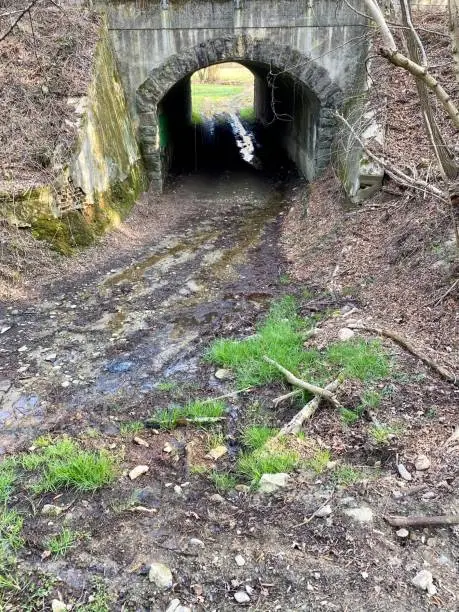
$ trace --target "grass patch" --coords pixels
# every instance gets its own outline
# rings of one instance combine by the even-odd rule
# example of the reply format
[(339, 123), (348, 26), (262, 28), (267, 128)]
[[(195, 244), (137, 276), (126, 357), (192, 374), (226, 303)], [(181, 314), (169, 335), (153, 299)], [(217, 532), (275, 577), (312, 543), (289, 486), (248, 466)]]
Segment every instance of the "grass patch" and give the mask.
[(220, 418), (224, 415), (226, 407), (223, 402), (216, 400), (207, 401), (205, 400), (195, 400), (183, 406), (173, 406), (157, 411), (152, 419), (149, 419), (149, 423), (160, 428), (169, 430), (173, 429), (186, 420), (202, 425), (207, 425), (206, 420), (212, 423), (212, 419)]
[(246, 120), (244, 121), (252, 122), (256, 120), (255, 110), (252, 106), (248, 106), (240, 109), (238, 113), (241, 120)]
[(22, 537), (23, 519), (15, 510), (10, 510), (5, 507), (0, 511), (0, 570), (3, 570), (6, 564), (14, 557), (14, 553), (22, 547), (24, 542)]
[(316, 452), (313, 457), (306, 462), (306, 466), (313, 470), (316, 474), (320, 474), (324, 472), (327, 468), (328, 464), (331, 460), (331, 454), (328, 449), (324, 449)]
[(243, 445), (248, 449), (252, 450), (256, 450), (264, 446), (268, 439), (274, 436), (279, 430), (265, 426), (257, 426), (253, 425), (246, 428), (243, 432), (241, 437)]
[(78, 533), (71, 530), (67, 528), (63, 528), (61, 532), (55, 536), (51, 537), (46, 543), (46, 548), (53, 554), (57, 556), (65, 556), (69, 551), (72, 548), (77, 544), (79, 537)]
[(377, 425), (374, 425), (370, 427), (368, 432), (370, 437), (375, 444), (380, 445), (385, 445), (389, 443), (396, 435), (396, 430), (392, 427), (381, 424)]
[(209, 476), (215, 487), (219, 493), (226, 492), (233, 489), (236, 485), (237, 481), (236, 477), (230, 474), (223, 472), (219, 472), (213, 471)]
[(237, 461), (237, 471), (254, 485), (257, 485), (262, 475), (267, 473), (270, 474), (283, 472), (288, 473), (295, 469), (298, 465), (300, 460), (299, 454), (293, 451), (266, 451), (261, 448), (251, 453), (242, 454)]
[(12, 462), (5, 460), (0, 465), (0, 504), (7, 502), (13, 490), (16, 479), (16, 471), (12, 463)]
[(124, 436), (125, 435), (130, 435), (138, 433), (144, 429), (145, 427), (143, 423), (144, 422), (136, 421), (132, 421), (130, 422), (122, 423), (120, 426), (120, 434)]
[(215, 341), (208, 351), (206, 358), (210, 361), (218, 365), (231, 368), (235, 371), (239, 388), (255, 386), (283, 379), (283, 375), (263, 360), (263, 355), (267, 355), (278, 362), (291, 371), (296, 373), (309, 362), (314, 361), (319, 353), (315, 351), (304, 351), (303, 345), (306, 322), (298, 317), (296, 311), (297, 307), (294, 298), (288, 296), (277, 302), (274, 302), (264, 322), (259, 328), (257, 334), (249, 338), (240, 340), (222, 339)]
[(171, 381), (162, 381), (158, 383), (157, 382), (156, 389), (163, 392), (170, 392), (178, 389), (179, 386), (177, 382)]
[(343, 464), (336, 467), (333, 473), (333, 478), (337, 484), (344, 486), (349, 486), (364, 479), (368, 476), (360, 470), (358, 470), (349, 465)]
[(341, 342), (331, 345), (326, 351), (326, 359), (330, 364), (338, 366), (343, 374), (346, 378), (357, 379), (364, 381), (377, 380), (388, 376), (391, 368), (389, 359), (383, 348), (382, 343), (378, 340), (374, 340), (368, 341), (359, 339), (345, 342)]

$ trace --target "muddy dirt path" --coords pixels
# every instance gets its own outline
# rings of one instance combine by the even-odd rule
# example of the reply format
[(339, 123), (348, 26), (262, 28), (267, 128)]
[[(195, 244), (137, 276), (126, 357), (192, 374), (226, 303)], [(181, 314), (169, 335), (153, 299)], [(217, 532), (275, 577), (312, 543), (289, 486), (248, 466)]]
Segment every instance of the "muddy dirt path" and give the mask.
[(109, 411), (112, 405), (147, 394), (173, 375), (183, 380), (192, 380), (204, 345), (225, 323), (225, 318), (244, 317), (256, 312), (275, 295), (280, 263), (275, 236), (278, 218), (285, 204), (283, 192), (286, 188), (266, 181), (265, 177), (249, 171), (210, 177), (190, 176), (173, 185), (163, 198), (162, 205), (175, 219), (176, 211), (191, 197), (198, 212), (141, 250), (130, 264), (100, 272), (61, 293), (57, 282), (51, 290), (56, 296), (25, 309), (7, 308), (3, 315), (0, 383), (1, 403), (0, 416), (2, 427), (0, 446), (5, 450), (34, 435), (55, 420), (65, 420), (68, 412), (81, 410), (90, 421), (95, 412)]

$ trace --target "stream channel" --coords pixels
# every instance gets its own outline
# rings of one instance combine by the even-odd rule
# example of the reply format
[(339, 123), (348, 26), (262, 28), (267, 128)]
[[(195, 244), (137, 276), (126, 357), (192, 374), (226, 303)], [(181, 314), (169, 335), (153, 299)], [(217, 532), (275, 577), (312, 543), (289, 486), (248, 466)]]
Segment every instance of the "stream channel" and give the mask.
[[(253, 321), (275, 296), (285, 289), (280, 284), (281, 258), (277, 244), (279, 223), (291, 189), (299, 180), (295, 173), (279, 155), (268, 157), (272, 164), (246, 162), (249, 134), (238, 119), (231, 118), (225, 126), (212, 126), (211, 138), (202, 138), (207, 143), (206, 156), (213, 161), (210, 167), (202, 163), (197, 172), (193, 169), (172, 176), (162, 196), (147, 196), (166, 219), (170, 210), (170, 227), (135, 252), (130, 260), (108, 260), (99, 273), (70, 283), (52, 286), (32, 305), (5, 305), (0, 312), (0, 448), (2, 453), (10, 451), (44, 431), (56, 431), (74, 421), (76, 427), (96, 427), (108, 434), (116, 429), (121, 412), (133, 419), (150, 417), (158, 406), (157, 388), (166, 381), (193, 383), (210, 396), (224, 393), (227, 387), (213, 376), (213, 368), (202, 368), (202, 356), (214, 336), (242, 336), (253, 333)], [(233, 134), (232, 151), (228, 151), (228, 130)], [(226, 148), (221, 165), (218, 161), (223, 142)]]

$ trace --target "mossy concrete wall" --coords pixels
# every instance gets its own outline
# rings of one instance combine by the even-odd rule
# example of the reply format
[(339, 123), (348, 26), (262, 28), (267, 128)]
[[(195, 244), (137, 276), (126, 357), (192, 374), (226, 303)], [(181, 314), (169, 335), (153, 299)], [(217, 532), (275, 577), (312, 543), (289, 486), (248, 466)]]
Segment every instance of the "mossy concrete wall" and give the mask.
[(0, 210), (4, 218), (16, 227), (30, 228), (35, 237), (46, 240), (58, 251), (67, 254), (71, 253), (74, 247), (88, 245), (106, 229), (119, 223), (126, 215), (140, 194), (146, 187), (146, 178), (142, 160), (111, 45), (106, 24), (101, 26), (101, 34), (95, 52), (92, 78), (86, 97), (68, 100), (75, 108), (75, 123), (79, 128), (71, 160), (65, 167), (53, 168), (53, 179), (50, 184), (38, 185), (16, 193), (0, 193)]

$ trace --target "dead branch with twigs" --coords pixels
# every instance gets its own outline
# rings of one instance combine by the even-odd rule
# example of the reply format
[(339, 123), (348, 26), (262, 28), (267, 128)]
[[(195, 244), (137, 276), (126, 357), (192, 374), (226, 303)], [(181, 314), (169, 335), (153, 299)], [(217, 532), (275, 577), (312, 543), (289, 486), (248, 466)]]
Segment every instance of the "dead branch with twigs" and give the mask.
[(419, 359), (440, 375), (445, 380), (455, 385), (459, 386), (459, 380), (457, 375), (451, 372), (444, 366), (426, 355), (426, 353), (417, 347), (409, 340), (403, 337), (393, 330), (376, 326), (369, 324), (362, 324), (356, 323), (347, 325), (349, 328), (369, 332), (392, 339), (403, 348)]
[(263, 359), (283, 374), (289, 383), (300, 388), (329, 401), (335, 408), (339, 409), (343, 408), (333, 392), (326, 388), (322, 388), (307, 382), (297, 377), (291, 372), (274, 360), (265, 355), (264, 354)]

